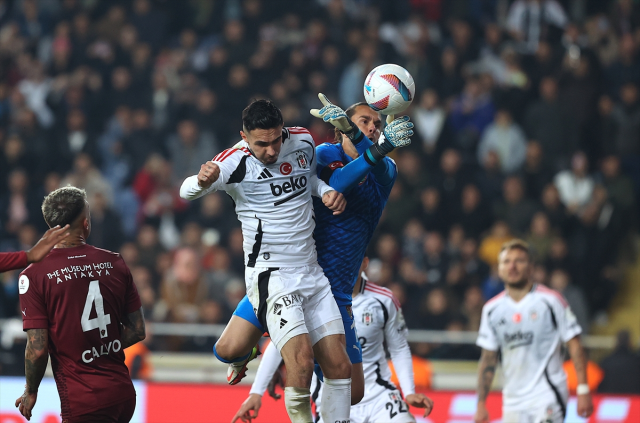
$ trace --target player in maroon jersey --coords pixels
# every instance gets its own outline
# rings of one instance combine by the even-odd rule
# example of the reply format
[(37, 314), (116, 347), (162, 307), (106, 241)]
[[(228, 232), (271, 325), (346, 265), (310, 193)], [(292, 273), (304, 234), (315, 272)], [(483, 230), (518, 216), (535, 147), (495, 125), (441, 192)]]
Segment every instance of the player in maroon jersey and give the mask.
[(70, 227), (66, 225), (63, 227), (56, 226), (47, 230), (41, 239), (30, 250), (26, 251), (0, 253), (0, 273), (7, 271), (26, 267), (29, 264), (41, 261), (57, 243), (66, 238), (70, 234), (66, 230)]
[(23, 327), (28, 337), (25, 355), (26, 385), (25, 393), (15, 402), (22, 415), (29, 420), (46, 367), (49, 354), (60, 398), (63, 423), (106, 422), (120, 423), (129, 422), (135, 409), (135, 391), (125, 363), (124, 349), (145, 338), (145, 327), (140, 300), (129, 269), (119, 254), (97, 248), (85, 243), (91, 231), (91, 219), (85, 191), (69, 186), (54, 191), (45, 198), (42, 209), (45, 220), (49, 226), (70, 224), (70, 235), (56, 246), (40, 263), (31, 265), (21, 273), (19, 280), (20, 305), (23, 316)]

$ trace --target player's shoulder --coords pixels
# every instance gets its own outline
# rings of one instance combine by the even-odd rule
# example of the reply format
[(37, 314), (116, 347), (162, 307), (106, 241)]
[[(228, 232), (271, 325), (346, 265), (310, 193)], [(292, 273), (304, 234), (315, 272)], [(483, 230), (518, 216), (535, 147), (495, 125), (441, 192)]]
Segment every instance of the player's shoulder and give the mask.
[(289, 146), (297, 149), (300, 148), (308, 148), (315, 151), (315, 142), (313, 138), (311, 133), (305, 128), (295, 126), (297, 127), (287, 127), (283, 128), (283, 145), (285, 148)]
[(533, 289), (533, 293), (537, 296), (542, 299), (559, 305), (563, 307), (567, 307), (568, 305), (567, 301), (561, 293), (555, 290), (544, 285), (535, 285)]
[(484, 304), (483, 309), (484, 310), (488, 312), (490, 312), (494, 310), (502, 304), (503, 304), (506, 298), (506, 291), (502, 291), (502, 292), (496, 295), (490, 299)]
[(361, 290), (362, 293), (370, 298), (375, 299), (386, 307), (389, 311), (392, 309), (396, 310), (400, 310), (401, 306), (399, 301), (395, 297), (390, 289), (375, 284), (369, 281), (363, 281), (363, 287)]
[(318, 161), (319, 165), (330, 165), (335, 162), (344, 162), (345, 157), (344, 151), (341, 144), (337, 143), (335, 144), (327, 142), (321, 144), (316, 147), (316, 153), (318, 157)]
[(243, 158), (251, 155), (248, 145), (245, 141), (241, 141), (232, 147), (224, 150), (215, 156), (212, 161), (216, 162), (235, 161), (239, 161)]

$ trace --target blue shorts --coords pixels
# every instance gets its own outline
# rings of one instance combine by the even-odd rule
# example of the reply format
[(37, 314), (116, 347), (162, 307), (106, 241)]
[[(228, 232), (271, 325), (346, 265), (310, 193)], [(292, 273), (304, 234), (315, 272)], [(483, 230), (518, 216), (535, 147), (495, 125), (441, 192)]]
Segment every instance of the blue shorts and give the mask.
[[(352, 312), (351, 305), (343, 305), (339, 307), (343, 321), (345, 331), (346, 345), (348, 355), (352, 364), (362, 363), (362, 352), (356, 331), (354, 318)], [(248, 321), (262, 332), (266, 332), (256, 316), (252, 306), (246, 295), (239, 303), (233, 314)]]
[(248, 296), (245, 295), (242, 300), (238, 303), (237, 307), (233, 314), (247, 321), (252, 324), (256, 327), (262, 332), (266, 332), (260, 323), (249, 300), (248, 301)]

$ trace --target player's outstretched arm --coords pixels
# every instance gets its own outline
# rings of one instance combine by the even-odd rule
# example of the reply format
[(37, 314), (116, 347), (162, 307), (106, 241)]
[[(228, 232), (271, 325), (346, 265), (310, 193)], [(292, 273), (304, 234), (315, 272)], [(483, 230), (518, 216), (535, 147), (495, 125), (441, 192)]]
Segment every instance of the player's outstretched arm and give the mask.
[(490, 421), (488, 411), (486, 407), (486, 400), (491, 388), (492, 383), (494, 378), (498, 359), (498, 351), (485, 350), (483, 347), (479, 365), (478, 385), (477, 392), (478, 398), (477, 409), (474, 420), (475, 423), (487, 423)]
[(68, 224), (61, 228), (58, 225), (46, 231), (42, 238), (36, 243), (36, 245), (26, 252), (28, 263), (33, 263), (41, 261), (51, 250), (58, 243), (66, 238), (69, 234), (68, 230), (69, 226)]
[(122, 350), (141, 341), (146, 338), (146, 330), (142, 307), (140, 309), (128, 314), (123, 322), (124, 328), (121, 335)]
[(322, 197), (323, 204), (328, 208), (333, 211), (333, 215), (339, 215), (345, 210), (347, 202), (342, 193), (335, 190), (333, 190), (325, 193)]
[(575, 368), (578, 382), (577, 395), (578, 400), (577, 409), (579, 417), (589, 418), (593, 412), (593, 406), (588, 384), (587, 375), (587, 360), (578, 334), (567, 342), (567, 347)]
[(44, 375), (48, 361), (48, 329), (29, 329), (27, 332), (27, 343), (25, 351), (25, 367), (26, 383), (25, 390), (22, 396), (15, 401), (15, 406), (19, 408), (19, 412), (29, 421), (32, 415), (32, 410), (37, 400), (38, 389)]

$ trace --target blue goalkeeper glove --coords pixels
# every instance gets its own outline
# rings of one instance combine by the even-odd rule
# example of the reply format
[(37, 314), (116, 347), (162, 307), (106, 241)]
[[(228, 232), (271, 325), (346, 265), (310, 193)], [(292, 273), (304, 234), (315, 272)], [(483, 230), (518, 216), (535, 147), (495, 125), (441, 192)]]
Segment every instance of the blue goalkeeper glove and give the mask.
[(324, 107), (320, 109), (311, 109), (310, 112), (313, 116), (321, 119), (325, 122), (331, 123), (335, 127), (348, 137), (352, 142), (357, 143), (361, 141), (363, 137), (363, 135), (359, 128), (355, 125), (341, 108), (331, 103), (325, 95), (319, 92), (318, 96)]
[(390, 114), (387, 118), (387, 124), (377, 144), (375, 143), (366, 151), (366, 156), (372, 163), (376, 163), (396, 148), (404, 147), (412, 143), (410, 138), (414, 133), (413, 129), (414, 125), (410, 120), (408, 116), (404, 116), (394, 120), (394, 116)]

